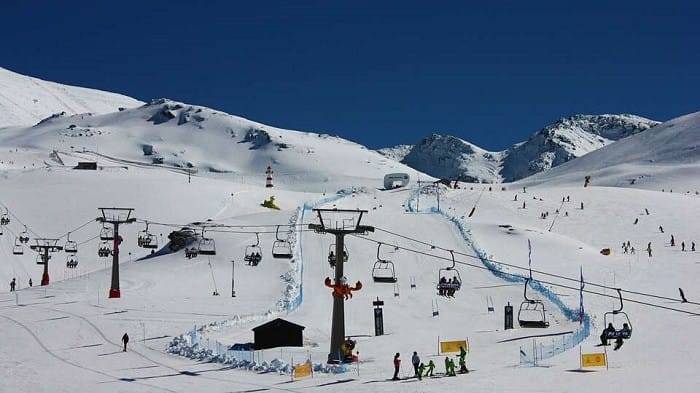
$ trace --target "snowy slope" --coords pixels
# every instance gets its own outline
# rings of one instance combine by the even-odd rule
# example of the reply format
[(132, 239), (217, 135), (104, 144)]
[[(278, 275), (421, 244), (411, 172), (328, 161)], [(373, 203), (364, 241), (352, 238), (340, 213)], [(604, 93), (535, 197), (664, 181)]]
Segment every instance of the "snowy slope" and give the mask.
[[(700, 346), (693, 337), (700, 312), (697, 289), (699, 251), (689, 251), (692, 243), (700, 244), (696, 217), (700, 217), (697, 139), (700, 115), (690, 114), (618, 141), (544, 173), (499, 187), (472, 185), (458, 189), (437, 188), (381, 190), (383, 174), (411, 169), (350, 142), (330, 136), (278, 129), (204, 108), (160, 99), (140, 107), (103, 115), (56, 116), (31, 127), (0, 129), (0, 214), (11, 218), (0, 234), (0, 324), (5, 338), (0, 356), (0, 392), (175, 392), (206, 391), (335, 392), (654, 391), (695, 392)], [(320, 222), (312, 208), (366, 210), (361, 223), (376, 228), (365, 235), (345, 237), (350, 256), (343, 273), (351, 283), (364, 283), (344, 304), (346, 334), (355, 337), (360, 363), (342, 372), (325, 364), (329, 349), (333, 299), (323, 279), (334, 275), (326, 260), (333, 236), (309, 231), (308, 224)], [(606, 349), (596, 346), (607, 313), (619, 306), (615, 288), (621, 288), (634, 333), (619, 352), (607, 348), (610, 369), (590, 368), (598, 372), (579, 372), (579, 353), (598, 353)], [(120, 226), (120, 299), (106, 299), (111, 283), (111, 259), (98, 257), (100, 226), (95, 220), (101, 207), (132, 207), (136, 223)], [(304, 326), (304, 347), (277, 348), (248, 354), (227, 352), (229, 345), (253, 341), (253, 328), (278, 316)], [(544, 301), (549, 329), (503, 329), (505, 304), (512, 304), (517, 312), (523, 300), (523, 278), (530, 265), (543, 293), (528, 288), (528, 296)], [(38, 286), (43, 267), (36, 264), (36, 254), (24, 245), (22, 255), (13, 255), (16, 238), (25, 231), (31, 238), (54, 238), (63, 246), (69, 238), (78, 242), (78, 268), (67, 268), (68, 255), (57, 251), (49, 262), (50, 286)], [(216, 255), (186, 259), (182, 250), (173, 251), (166, 246), (169, 234), (185, 225), (216, 242)], [(445, 353), (438, 353), (438, 340), (469, 340), (468, 374), (443, 378)], [(400, 351), (403, 363), (400, 375), (408, 378), (412, 351), (437, 364), (435, 379), (390, 381), (393, 354)], [(437, 295), (436, 282), (454, 265), (464, 286), (452, 299)], [(375, 283), (372, 278), (377, 258), (392, 261), (398, 284)], [(313, 378), (291, 381), (289, 366), (310, 358), (316, 370)], [(582, 325), (565, 310), (578, 310), (581, 271), (585, 277), (586, 324)], [(384, 335), (375, 337), (372, 300), (384, 299)], [(533, 349), (558, 348), (559, 354), (540, 360), (537, 368), (520, 357)], [(259, 239), (264, 260), (256, 267), (243, 263), (244, 252)], [(148, 228), (160, 245), (154, 254), (137, 246), (137, 235)], [(270, 256), (280, 240), (291, 247), (293, 259), (277, 259)], [(72, 170), (79, 161), (97, 161), (97, 171)], [(274, 167), (274, 188), (265, 188), (266, 165)], [(324, 222), (335, 227), (354, 222), (342, 216)], [(131, 336), (128, 352), (122, 352), (120, 340), (125, 331)], [(271, 195), (282, 210), (260, 206)], [(7, 282), (16, 277), (20, 290), (10, 294)], [(637, 253), (625, 253), (619, 245), (628, 240)], [(591, 327), (572, 348), (573, 331), (580, 332)], [(678, 288), (684, 288), (689, 303), (680, 303)], [(591, 185), (583, 188), (583, 175), (592, 175)], [(653, 258), (643, 251), (651, 242)], [(154, 155), (163, 158), (163, 164), (153, 164)]]
[(128, 108), (137, 106), (142, 104), (142, 102), (126, 96), (87, 88), (71, 86), (50, 82), (16, 73), (0, 67), (0, 127), (34, 124), (52, 114), (64, 112), (68, 114), (95, 113), (97, 114), (115, 112), (121, 108)]
[(530, 184), (555, 183), (582, 184), (584, 176), (591, 176), (594, 185), (643, 188), (657, 190), (674, 188), (663, 186), (670, 181), (677, 183), (676, 191), (693, 192), (697, 191), (700, 169), (700, 112), (695, 112), (663, 123), (641, 133), (634, 135), (602, 148), (571, 162), (544, 173), (523, 180)]

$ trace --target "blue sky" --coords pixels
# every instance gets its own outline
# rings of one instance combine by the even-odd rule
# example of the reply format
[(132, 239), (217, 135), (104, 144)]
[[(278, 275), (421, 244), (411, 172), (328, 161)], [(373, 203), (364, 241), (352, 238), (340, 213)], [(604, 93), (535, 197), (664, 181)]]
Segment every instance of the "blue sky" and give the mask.
[(0, 11), (0, 66), (21, 73), (56, 82), (117, 92), (146, 101), (162, 97), (213, 108), (282, 128), (329, 133), (375, 148), (415, 143), (432, 133), (454, 135), (490, 150), (501, 150), (528, 138), (532, 133), (564, 116), (576, 114), (631, 113), (662, 121), (700, 110), (700, 4), (696, 1), (575, 2), (557, 1), (439, 2), (405, 1), (114, 1), (46, 2), (3, 0)]

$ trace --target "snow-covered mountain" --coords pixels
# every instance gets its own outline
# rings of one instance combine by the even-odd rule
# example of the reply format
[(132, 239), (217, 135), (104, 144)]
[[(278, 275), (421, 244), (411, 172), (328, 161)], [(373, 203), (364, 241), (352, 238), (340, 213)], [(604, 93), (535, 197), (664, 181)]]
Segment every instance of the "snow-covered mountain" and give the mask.
[[(156, 165), (177, 171), (223, 177), (236, 177), (239, 181), (259, 183), (268, 165), (272, 165), (275, 172), (275, 181), (323, 191), (333, 183), (335, 177), (342, 174), (345, 178), (378, 179), (391, 172), (414, 172), (411, 168), (383, 156), (358, 144), (330, 135), (280, 129), (204, 107), (195, 106), (164, 99), (158, 99), (141, 106), (101, 115), (85, 114), (55, 114), (30, 127), (9, 127), (0, 131), (0, 144), (29, 149), (37, 152), (35, 166), (44, 166), (49, 154), (56, 150), (64, 162), (75, 164), (80, 160), (95, 160), (101, 163), (127, 163), (148, 166)], [(346, 164), (334, 166), (334, 162)]]
[(607, 145), (613, 142), (648, 129), (659, 122), (632, 115), (576, 115), (568, 118), (563, 118), (535, 133), (526, 141), (500, 152), (487, 151), (456, 137), (433, 134), (412, 147), (404, 145), (393, 148), (379, 149), (380, 153), (409, 165), (415, 169), (440, 178), (456, 179), (471, 182), (512, 182), (549, 169)]
[(34, 124), (50, 115), (63, 112), (70, 114), (93, 113), (98, 114), (114, 112), (122, 108), (129, 108), (143, 104), (143, 102), (123, 95), (87, 88), (70, 86), (46, 81), (32, 77), (19, 74), (0, 67), (0, 128), (9, 126), (28, 125)]

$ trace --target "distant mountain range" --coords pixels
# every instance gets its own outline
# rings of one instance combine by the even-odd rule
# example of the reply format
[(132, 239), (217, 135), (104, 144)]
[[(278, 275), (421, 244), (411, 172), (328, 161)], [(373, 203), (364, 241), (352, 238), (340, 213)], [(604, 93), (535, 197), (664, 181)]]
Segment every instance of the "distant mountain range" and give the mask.
[(660, 123), (659, 122), (634, 115), (609, 115), (579, 115), (563, 118), (535, 133), (527, 141), (516, 144), (507, 150), (496, 152), (487, 151), (457, 137), (433, 134), (414, 146), (404, 145), (378, 150), (381, 154), (403, 163), (417, 170), (438, 178), (452, 179), (467, 182), (512, 182), (550, 169), (614, 142), (646, 130)]
[[(152, 149), (157, 159), (176, 167), (194, 167), (212, 172), (244, 172), (254, 162), (256, 168), (271, 162), (286, 165), (286, 170), (295, 171), (307, 167), (294, 160), (312, 160), (322, 167), (324, 159), (339, 159), (324, 154), (323, 143), (332, 143), (348, 151), (348, 159), (360, 157), (376, 171), (404, 171), (410, 168), (436, 178), (452, 179), (467, 182), (513, 182), (551, 169), (654, 127), (660, 122), (633, 115), (577, 115), (561, 119), (533, 134), (527, 141), (519, 143), (504, 151), (489, 152), (457, 137), (433, 134), (414, 146), (404, 145), (372, 151), (360, 145), (329, 135), (283, 130), (207, 108), (161, 99), (148, 104), (122, 95), (39, 80), (0, 68), (0, 142), (12, 141), (22, 146), (47, 148), (65, 145), (79, 149), (85, 148), (127, 160), (142, 160), (145, 152)], [(115, 144), (104, 137), (116, 133), (125, 143)], [(321, 181), (327, 175), (313, 174)], [(363, 149), (361, 156), (352, 152)], [(362, 177), (362, 172), (351, 175)]]

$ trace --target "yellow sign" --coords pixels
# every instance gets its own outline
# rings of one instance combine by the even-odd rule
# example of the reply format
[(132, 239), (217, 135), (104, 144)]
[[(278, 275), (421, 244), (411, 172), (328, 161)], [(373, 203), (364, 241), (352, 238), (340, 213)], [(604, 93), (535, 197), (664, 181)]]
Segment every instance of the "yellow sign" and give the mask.
[(591, 354), (582, 354), (581, 357), (582, 366), (587, 367), (606, 366), (606, 353), (593, 353)]
[(459, 341), (448, 341), (440, 342), (440, 353), (455, 353), (460, 352), (460, 346), (464, 348), (468, 353), (469, 349), (466, 339)]
[(294, 366), (294, 378), (300, 378), (307, 377), (312, 375), (312, 364), (309, 362), (306, 363), (298, 364)]

